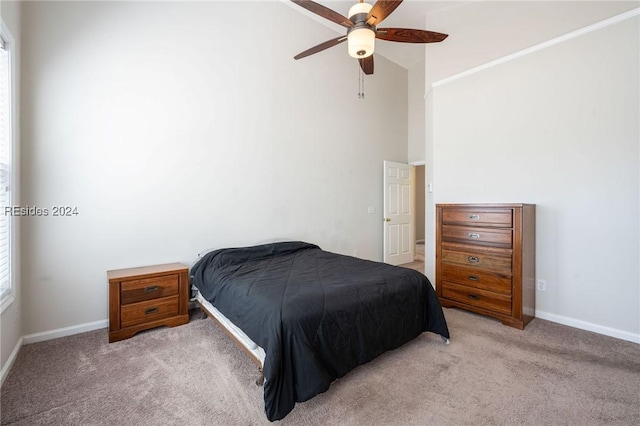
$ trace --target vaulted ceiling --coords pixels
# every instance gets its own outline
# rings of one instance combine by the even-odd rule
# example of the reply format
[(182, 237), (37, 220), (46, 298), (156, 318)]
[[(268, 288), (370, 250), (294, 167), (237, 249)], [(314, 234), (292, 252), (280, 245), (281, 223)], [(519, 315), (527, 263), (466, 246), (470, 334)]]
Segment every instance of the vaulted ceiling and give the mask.
[[(402, 4), (384, 20), (382, 27), (398, 27), (422, 29), (449, 34), (449, 38), (445, 40), (452, 64), (445, 74), (471, 67), (495, 58), (536, 44), (638, 7), (638, 1), (594, 0), (588, 1), (506, 0), (404, 0)], [(407, 69), (424, 62), (425, 56), (424, 44), (400, 43), (376, 40), (376, 55), (381, 55)], [(320, 17), (296, 5), (289, 0), (281, 0), (301, 13), (335, 31), (337, 35), (346, 33), (344, 28), (326, 19)], [(313, 0), (346, 16), (350, 7), (359, 0)], [(365, 0), (372, 5), (377, 0)], [(317, 43), (326, 41), (320, 36)]]

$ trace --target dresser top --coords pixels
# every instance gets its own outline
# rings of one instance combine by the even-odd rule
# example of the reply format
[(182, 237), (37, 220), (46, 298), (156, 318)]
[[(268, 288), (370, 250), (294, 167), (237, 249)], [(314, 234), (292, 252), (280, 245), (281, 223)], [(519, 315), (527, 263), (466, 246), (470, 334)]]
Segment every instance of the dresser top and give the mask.
[(530, 206), (535, 206), (535, 204), (519, 203), (437, 203), (435, 207), (499, 207), (508, 208)]

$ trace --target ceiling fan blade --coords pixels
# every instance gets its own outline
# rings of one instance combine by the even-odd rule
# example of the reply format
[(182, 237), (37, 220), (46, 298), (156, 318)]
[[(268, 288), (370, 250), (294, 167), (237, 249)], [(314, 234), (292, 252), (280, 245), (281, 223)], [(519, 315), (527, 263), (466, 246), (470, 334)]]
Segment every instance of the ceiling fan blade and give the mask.
[(429, 31), (415, 29), (397, 28), (378, 28), (376, 34), (376, 38), (389, 41), (411, 43), (431, 43), (440, 42), (447, 38), (447, 34)]
[(341, 36), (324, 42), (304, 51), (293, 57), (297, 60), (311, 55), (332, 47), (345, 41), (348, 38), (345, 36)]
[(378, 0), (374, 5), (368, 15), (367, 14), (366, 22), (371, 25), (377, 25), (380, 23), (389, 15), (401, 4), (403, 0), (391, 1), (393, 0)]
[(346, 28), (351, 28), (354, 24), (348, 18), (324, 6), (313, 1), (307, 0), (290, 0), (294, 3), (316, 14), (333, 22)]
[(363, 59), (359, 59), (359, 63), (365, 75), (370, 75), (374, 73), (374, 56), (372, 55), (368, 57)]

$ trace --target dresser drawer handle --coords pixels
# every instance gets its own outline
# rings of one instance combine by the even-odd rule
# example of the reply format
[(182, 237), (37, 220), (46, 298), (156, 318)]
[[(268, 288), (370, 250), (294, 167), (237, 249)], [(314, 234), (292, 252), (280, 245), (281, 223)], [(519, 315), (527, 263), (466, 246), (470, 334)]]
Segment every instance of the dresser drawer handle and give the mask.
[(469, 233), (468, 235), (470, 239), (478, 239), (480, 238), (480, 234), (478, 233)]
[(468, 278), (471, 281), (479, 281), (479, 277), (474, 275), (469, 275)]
[(145, 312), (145, 316), (146, 315), (158, 312), (158, 307), (153, 307), (145, 309), (144, 314)]
[(480, 298), (481, 297), (475, 294), (469, 294), (468, 297), (469, 299), (474, 300), (479, 300)]
[(480, 261), (478, 257), (473, 256), (469, 256), (468, 258), (468, 262), (473, 263), (478, 263)]
[(152, 286), (149, 286), (144, 288), (145, 293), (156, 291), (158, 290), (158, 286), (156, 285)]
[(470, 216), (469, 214), (469, 219), (472, 220), (479, 220), (480, 216), (476, 214), (471, 214)]

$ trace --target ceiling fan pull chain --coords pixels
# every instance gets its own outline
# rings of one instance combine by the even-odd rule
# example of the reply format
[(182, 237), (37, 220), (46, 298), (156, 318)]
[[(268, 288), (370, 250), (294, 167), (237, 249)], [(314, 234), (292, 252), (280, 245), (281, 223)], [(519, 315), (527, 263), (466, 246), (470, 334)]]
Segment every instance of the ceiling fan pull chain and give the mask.
[(359, 88), (358, 86), (359, 91), (358, 96), (359, 99), (363, 100), (365, 96), (364, 89), (364, 76), (363, 72), (359, 66), (358, 69), (358, 80)]

